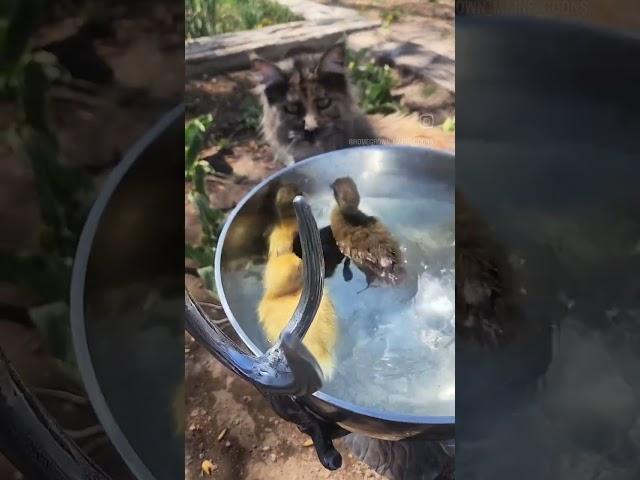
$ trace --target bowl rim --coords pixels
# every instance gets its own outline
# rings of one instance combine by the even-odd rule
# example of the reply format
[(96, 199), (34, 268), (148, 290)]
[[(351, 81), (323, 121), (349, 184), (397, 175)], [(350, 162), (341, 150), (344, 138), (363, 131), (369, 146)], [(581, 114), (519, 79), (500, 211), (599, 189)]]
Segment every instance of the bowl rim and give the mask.
[(131, 444), (118, 423), (107, 401), (97, 377), (91, 353), (88, 345), (85, 321), (85, 288), (87, 269), (93, 248), (94, 239), (104, 214), (114, 193), (133, 166), (150, 146), (175, 122), (184, 115), (184, 105), (180, 104), (162, 115), (125, 154), (122, 159), (109, 174), (88, 214), (81, 232), (74, 256), (70, 288), (70, 323), (74, 351), (82, 380), (93, 410), (115, 448), (136, 478), (142, 480), (153, 480), (157, 478), (150, 470), (137, 451)]
[[(228, 318), (235, 331), (247, 347), (256, 355), (260, 355), (264, 352), (255, 345), (238, 322), (228, 302), (223, 288), (221, 267), (222, 249), (228, 232), (235, 219), (246, 204), (264, 187), (274, 180), (306, 165), (319, 161), (326, 157), (339, 155), (340, 149), (329, 152), (323, 153), (289, 165), (266, 178), (244, 195), (233, 210), (229, 214), (222, 229), (217, 243), (214, 264), (215, 281), (219, 299)], [(418, 425), (438, 425), (447, 426), (455, 424), (455, 415), (417, 415), (387, 412), (361, 406), (338, 398), (320, 391), (316, 391), (311, 395), (329, 404), (359, 415), (396, 423)], [(403, 150), (426, 153), (446, 157), (451, 161), (455, 161), (455, 154), (445, 150), (405, 145), (372, 145), (353, 147), (344, 150), (393, 151)]]

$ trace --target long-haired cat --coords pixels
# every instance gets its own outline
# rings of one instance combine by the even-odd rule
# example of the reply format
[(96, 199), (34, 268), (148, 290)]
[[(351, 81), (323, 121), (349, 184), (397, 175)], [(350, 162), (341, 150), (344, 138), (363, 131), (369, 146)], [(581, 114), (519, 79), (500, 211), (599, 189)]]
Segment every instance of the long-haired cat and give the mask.
[(263, 112), (262, 129), (265, 138), (274, 151), (276, 158), (287, 165), (321, 153), (354, 146), (391, 143), (409, 144), (449, 150), (453, 149), (453, 135), (438, 129), (423, 125), (417, 115), (366, 116), (359, 108), (355, 100), (356, 94), (348, 79), (345, 63), (345, 43), (338, 43), (320, 55), (306, 54), (295, 55), (276, 64), (257, 57), (252, 58), (252, 68), (258, 82), (256, 90), (261, 100)]

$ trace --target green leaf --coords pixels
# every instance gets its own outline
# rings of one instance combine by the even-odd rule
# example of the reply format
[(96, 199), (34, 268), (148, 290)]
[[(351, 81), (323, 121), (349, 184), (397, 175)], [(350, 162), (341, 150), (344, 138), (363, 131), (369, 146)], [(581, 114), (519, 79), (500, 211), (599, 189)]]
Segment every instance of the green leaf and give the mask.
[(190, 180), (193, 178), (195, 166), (201, 151), (204, 146), (206, 132), (210, 127), (213, 121), (213, 116), (208, 114), (191, 120), (185, 124), (185, 179)]
[(54, 302), (30, 309), (29, 313), (36, 327), (42, 334), (46, 341), (49, 350), (53, 356), (65, 363), (73, 362), (73, 348), (70, 325), (70, 315), (69, 308), (66, 302), (60, 301)]
[(450, 117), (445, 120), (445, 121), (442, 126), (442, 129), (446, 132), (454, 132), (455, 130), (455, 117)]
[(36, 28), (39, 16), (42, 9), (43, 0), (20, 0), (13, 3), (13, 9), (8, 26), (3, 36), (0, 40), (0, 64), (3, 70), (10, 71), (14, 69), (28, 50), (30, 39)]
[(206, 195), (206, 183), (205, 178), (207, 173), (208, 173), (206, 168), (201, 162), (197, 162), (193, 170), (194, 172), (193, 177), (194, 185), (194, 189), (199, 193)]
[(215, 285), (215, 272), (213, 266), (207, 266), (198, 269), (198, 274), (202, 279), (204, 283), (206, 289), (214, 293), (217, 298), (217, 293)]
[(185, 257), (190, 259), (196, 262), (199, 267), (209, 266), (213, 264), (214, 258), (214, 252), (213, 248), (209, 248), (204, 246), (196, 246), (185, 244)]

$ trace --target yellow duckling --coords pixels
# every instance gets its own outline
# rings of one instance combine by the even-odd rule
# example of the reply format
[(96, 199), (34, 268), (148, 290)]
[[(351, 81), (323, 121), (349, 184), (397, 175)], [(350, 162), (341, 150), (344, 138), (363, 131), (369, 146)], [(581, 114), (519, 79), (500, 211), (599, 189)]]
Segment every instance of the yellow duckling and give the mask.
[[(268, 340), (273, 344), (287, 325), (293, 314), (299, 302), (302, 291), (302, 260), (293, 253), (287, 253), (269, 258), (264, 273), (264, 293), (258, 308), (259, 319)], [(323, 372), (326, 381), (330, 379), (333, 374), (335, 364), (334, 359), (334, 349), (338, 333), (335, 311), (330, 299), (324, 292), (321, 301), (317, 314), (303, 340), (304, 344), (315, 357)]]
[(269, 257), (272, 257), (292, 252), (294, 239), (298, 233), (298, 227), (297, 220), (293, 206), (293, 201), (296, 196), (302, 194), (301, 190), (294, 184), (286, 184), (280, 187), (276, 195), (275, 204), (275, 208), (278, 216), (278, 220), (269, 236)]

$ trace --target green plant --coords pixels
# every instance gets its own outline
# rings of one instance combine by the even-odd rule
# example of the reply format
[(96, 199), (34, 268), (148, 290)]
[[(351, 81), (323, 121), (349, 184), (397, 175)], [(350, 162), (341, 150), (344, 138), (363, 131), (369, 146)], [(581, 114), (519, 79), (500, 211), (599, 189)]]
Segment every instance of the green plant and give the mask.
[(249, 96), (243, 103), (242, 108), (243, 114), (243, 118), (242, 123), (243, 127), (253, 132), (257, 132), (260, 126), (262, 117), (262, 109), (255, 97)]
[(190, 202), (196, 207), (200, 224), (202, 229), (202, 235), (198, 245), (185, 244), (185, 257), (190, 259), (196, 263), (198, 273), (205, 283), (206, 288), (214, 292), (213, 271), (213, 260), (218, 237), (224, 218), (222, 212), (211, 207), (206, 185), (206, 176), (212, 172), (211, 166), (205, 161), (199, 158), (200, 153), (205, 144), (207, 133), (214, 121), (212, 115), (208, 114), (188, 121), (185, 125), (185, 179), (191, 186), (188, 196)]
[(194, 38), (213, 35), (216, 33), (216, 4), (217, 0), (185, 0), (185, 18), (186, 34), (188, 38)]
[(453, 117), (448, 117), (445, 121), (442, 126), (442, 129), (446, 132), (455, 132), (455, 116)]
[(287, 8), (269, 0), (187, 0), (185, 6), (187, 38), (195, 38), (242, 30), (247, 30), (301, 19)]
[(347, 52), (348, 67), (349, 74), (352, 81), (358, 89), (360, 94), (360, 105), (366, 113), (371, 114), (380, 113), (387, 114), (399, 111), (404, 111), (402, 107), (392, 94), (392, 90), (396, 84), (396, 81), (392, 71), (388, 65), (380, 66), (375, 63), (373, 59), (368, 59), (368, 52), (365, 48), (356, 52), (350, 51)]
[(37, 244), (18, 253), (0, 250), (0, 277), (23, 290), (37, 295), (37, 305), (31, 310), (31, 316), (49, 343), (49, 348), (70, 371), (75, 369), (68, 330), (68, 291), (71, 275), (72, 262), (79, 234), (93, 195), (92, 183), (85, 169), (65, 167), (60, 162), (60, 152), (57, 138), (51, 125), (48, 92), (52, 82), (68, 74), (59, 66), (55, 57), (49, 53), (32, 50), (30, 40), (42, 15), (43, 2), (36, 0), (24, 0), (5, 3), (2, 7), (0, 26), (0, 97), (17, 105), (15, 126), (3, 133), (14, 154), (31, 168), (41, 219), (40, 229)]
[(401, 18), (402, 12), (398, 7), (395, 7), (390, 9), (383, 12), (381, 16), (382, 23), (384, 27), (389, 27), (393, 23), (397, 22)]

